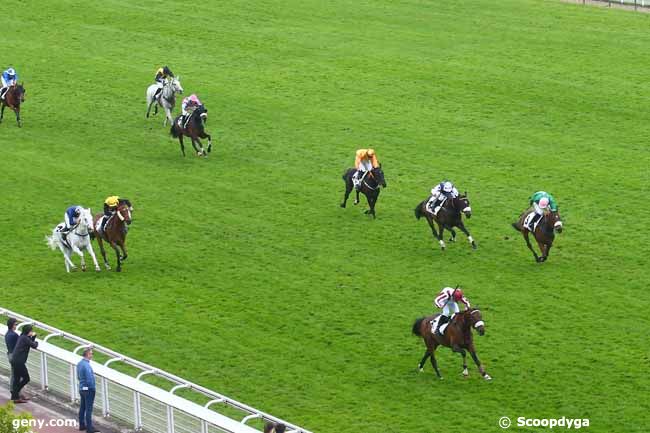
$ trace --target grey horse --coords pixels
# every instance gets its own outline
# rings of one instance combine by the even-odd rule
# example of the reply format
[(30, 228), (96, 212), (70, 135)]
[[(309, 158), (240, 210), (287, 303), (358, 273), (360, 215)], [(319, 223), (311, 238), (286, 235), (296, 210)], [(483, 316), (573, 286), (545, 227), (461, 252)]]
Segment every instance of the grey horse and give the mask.
[(170, 125), (173, 122), (172, 113), (176, 100), (176, 93), (183, 94), (183, 89), (180, 83), (180, 77), (166, 79), (163, 84), (162, 91), (157, 98), (153, 98), (160, 86), (159, 84), (153, 84), (148, 87), (146, 92), (147, 108), (146, 117), (149, 117), (152, 105), (154, 105), (154, 114), (157, 114), (159, 105), (165, 110), (165, 119), (163, 123), (164, 127), (169, 121)]

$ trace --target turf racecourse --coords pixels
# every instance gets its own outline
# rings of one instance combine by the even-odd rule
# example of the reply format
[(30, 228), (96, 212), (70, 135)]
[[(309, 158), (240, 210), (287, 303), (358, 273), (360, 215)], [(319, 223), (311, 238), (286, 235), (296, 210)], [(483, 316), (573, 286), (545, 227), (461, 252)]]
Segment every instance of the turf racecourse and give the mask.
[[(25, 83), (24, 128), (18, 129), (10, 111), (0, 126), (1, 304), (173, 372), (317, 432), (499, 432), (498, 418), (590, 418), (589, 432), (644, 432), (648, 421), (648, 233), (649, 100), (648, 15), (532, 0), (452, 2), (410, 1), (118, 2), (27, 1), (14, 3), (0, 16), (1, 66), (14, 65)], [(62, 256), (47, 249), (43, 239), (70, 204), (80, 203), (98, 210), (108, 194), (119, 194), (134, 201), (134, 222), (128, 240), (130, 255), (122, 271), (65, 275)], [(442, 285), (463, 284), (471, 301), (483, 309), (487, 334), (477, 340), (478, 354), (495, 380), (485, 383), (471, 365), (469, 380), (462, 379), (460, 357), (445, 349), (437, 354), (444, 381), (437, 381), (429, 364), (421, 375), (414, 370), (425, 346), (410, 334), (413, 319), (432, 312), (431, 300)], [(180, 77), (187, 94), (196, 91), (209, 110), (208, 130), (216, 140), (210, 158), (183, 157), (159, 118), (145, 120), (144, 92), (160, 62), (168, 64)], [(413, 209), (440, 178), (450, 178), (470, 194), (474, 215), (467, 225), (479, 246), (472, 252), (463, 235), (442, 254), (424, 222), (414, 220)], [(510, 225), (536, 189), (546, 189), (557, 197), (565, 226), (547, 263), (538, 266)], [(372, 144), (384, 164), (388, 186), (378, 200), (376, 221), (368, 220), (360, 207), (338, 208), (344, 188), (340, 175), (352, 162), (355, 148)]]

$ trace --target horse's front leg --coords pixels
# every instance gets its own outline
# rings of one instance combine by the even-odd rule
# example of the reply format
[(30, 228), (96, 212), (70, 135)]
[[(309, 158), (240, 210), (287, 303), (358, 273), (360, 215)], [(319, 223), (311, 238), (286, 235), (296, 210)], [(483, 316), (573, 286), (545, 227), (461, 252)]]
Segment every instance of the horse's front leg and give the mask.
[(211, 152), (212, 144), (211, 136), (209, 134), (205, 134), (206, 137), (202, 137), (205, 138), (207, 137), (208, 141), (208, 144), (207, 153), (209, 153)]
[(16, 109), (14, 109), (16, 116), (17, 125), (18, 127), (22, 127), (22, 123), (20, 117), (20, 109), (18, 108)]
[(121, 246), (120, 247), (122, 251), (122, 255), (121, 260), (124, 261), (128, 258), (127, 250), (125, 242), (125, 241), (117, 245)]
[(342, 203), (341, 202), (340, 207), (345, 208), (349, 196), (353, 188), (353, 186), (352, 182), (347, 175), (344, 180), (346, 184), (346, 189), (344, 195), (344, 199)]
[(360, 190), (358, 187), (355, 191), (355, 199), (353, 204), (356, 205), (358, 205), (360, 201)]
[(100, 266), (99, 265), (91, 243), (90, 240), (86, 249), (89, 253), (92, 259), (95, 269), (95, 271), (100, 272), (101, 270)]
[[(467, 236), (468, 240), (473, 249), (477, 249), (477, 246), (473, 238), (470, 234), (469, 232), (464, 225), (462, 221), (458, 224), (458, 228)], [(453, 234), (453, 229), (452, 232)], [(455, 238), (455, 233), (454, 236)]]
[[(197, 154), (197, 156), (202, 156), (206, 153), (205, 152), (201, 143), (199, 139), (197, 138), (192, 137), (191, 142), (192, 140), (192, 145), (195, 150)], [(198, 144), (198, 148), (197, 146)]]
[(185, 148), (183, 140), (183, 135), (181, 132), (178, 137), (179, 139), (180, 147), (182, 154), (183, 157), (185, 157)]
[(366, 196), (369, 207), (369, 208), (365, 213), (373, 216), (373, 218), (376, 218), (375, 209), (375, 204), (376, 204), (379, 193), (380, 190), (377, 190), (375, 194), (370, 193), (372, 194)]
[(485, 369), (484, 368), (480, 362), (476, 354), (475, 350), (471, 349), (469, 351), (471, 356), (478, 368), (480, 373), (485, 380), (490, 380), (492, 379), (490, 375), (486, 373)]
[(0, 107), (1, 105), (0, 112), (0, 121), (1, 123), (3, 118), (5, 106), (4, 104), (0, 102)]
[(113, 248), (116, 254), (116, 258), (117, 262), (116, 272), (121, 272), (121, 257), (119, 249), (116, 244), (115, 242), (111, 242), (110, 244), (112, 248)]
[(170, 126), (173, 122), (173, 120), (171, 114), (171, 109), (167, 107), (164, 107), (165, 113), (165, 118), (163, 122), (163, 126), (166, 126), (169, 121)]
[(524, 228), (522, 232), (527, 245), (530, 250), (533, 254), (535, 258), (536, 261), (539, 262), (539, 258), (532, 245), (529, 238), (530, 234), (528, 230)]
[(443, 378), (439, 370), (436, 357), (435, 356), (435, 351), (436, 347), (433, 347), (431, 350), (431, 363), (439, 379), (442, 380)]
[(85, 258), (83, 251), (78, 247), (74, 245), (72, 251), (80, 256), (81, 268), (82, 272), (84, 272), (86, 271), (86, 267)]
[(466, 359), (466, 351), (457, 344), (455, 344), (451, 346), (452, 350), (453, 351), (461, 354), (462, 358), (463, 365), (463, 369), (462, 373), (465, 378), (469, 375), (468, 370)]
[(449, 242), (455, 242), (456, 240), (456, 234), (455, 230), (452, 229), (454, 228), (450, 228), (449, 230), (451, 234), (451, 236), (449, 240)]
[(151, 99), (153, 100), (149, 101), (147, 105), (146, 118), (149, 118), (152, 105), (155, 103), (155, 99)]
[(62, 253), (64, 257), (64, 263), (66, 268), (66, 272), (68, 272), (69, 273), (71, 269), (74, 270), (75, 266), (71, 260), (69, 256), (68, 251), (63, 245), (59, 243), (59, 248)]
[(541, 255), (537, 261), (541, 263), (547, 260), (549, 251), (550, 251), (550, 244), (547, 244), (536, 239), (539, 248), (541, 253)]
[(438, 226), (438, 240), (442, 250), (445, 250), (446, 246), (443, 236), (444, 228), (442, 224), (438, 221), (436, 221)]
[(105, 249), (104, 247), (102, 238), (99, 236), (98, 235), (97, 239), (100, 249), (100, 251), (102, 255), (104, 261), (105, 267), (108, 270), (112, 269), (111, 268), (108, 261), (107, 260)]

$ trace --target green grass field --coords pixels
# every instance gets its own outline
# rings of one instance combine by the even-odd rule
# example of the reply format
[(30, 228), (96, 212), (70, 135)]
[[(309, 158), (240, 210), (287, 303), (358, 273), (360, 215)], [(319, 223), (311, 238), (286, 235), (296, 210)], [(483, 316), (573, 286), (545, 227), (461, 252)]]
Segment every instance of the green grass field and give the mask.
[[(9, 6), (0, 17), (1, 67), (14, 65), (25, 84), (24, 128), (17, 128), (11, 111), (0, 126), (1, 220), (0, 304), (167, 370), (316, 432), (361, 433), (498, 432), (498, 418), (590, 418), (589, 432), (646, 432), (649, 419), (648, 380), (648, 222), (650, 70), (650, 15), (542, 1), (285, 1), (173, 2), (110, 0), (95, 2), (25, 0)], [(80, 203), (98, 212), (105, 197), (113, 193), (132, 199), (135, 209), (124, 272), (65, 274), (61, 253), (47, 250), (44, 239), (69, 205)], [(432, 300), (441, 286), (463, 284), (470, 300), (482, 308), (488, 333), (476, 341), (478, 354), (495, 380), (485, 383), (472, 365), (469, 379), (461, 378), (461, 357), (443, 348), (437, 355), (445, 381), (438, 381), (428, 363), (424, 373), (415, 372), (425, 347), (410, 331), (415, 318), (433, 312)], [(162, 126), (162, 117), (145, 120), (144, 92), (161, 63), (180, 75), (186, 94), (196, 92), (209, 109), (208, 131), (217, 139), (210, 158), (181, 157), (179, 147)], [(470, 194), (474, 216), (467, 224), (479, 247), (472, 252), (464, 237), (441, 253), (425, 222), (414, 220), (413, 209), (442, 178), (450, 178)], [(547, 189), (558, 199), (565, 226), (546, 264), (538, 265), (510, 224), (526, 205), (530, 192)], [(352, 164), (356, 148), (374, 146), (384, 166), (389, 187), (380, 196), (376, 221), (363, 216), (363, 206), (341, 209), (343, 170)]]

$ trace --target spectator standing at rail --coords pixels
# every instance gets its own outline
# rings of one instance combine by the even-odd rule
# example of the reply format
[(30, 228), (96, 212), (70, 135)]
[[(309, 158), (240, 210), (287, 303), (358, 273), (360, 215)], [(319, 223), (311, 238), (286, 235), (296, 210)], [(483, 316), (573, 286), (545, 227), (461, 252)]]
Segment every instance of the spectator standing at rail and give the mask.
[[(7, 355), (10, 366), (11, 366), (11, 357), (17, 342), (19, 335), (15, 331), (17, 324), (17, 320), (14, 318), (9, 318), (7, 322), (7, 327), (8, 329), (5, 335), (5, 341), (7, 349)], [(9, 389), (12, 390), (14, 381), (14, 370), (12, 366), (11, 369), (9, 384)]]
[(92, 423), (92, 413), (96, 390), (95, 377), (90, 362), (93, 357), (93, 353), (92, 348), (88, 347), (83, 350), (83, 358), (77, 365), (77, 376), (79, 384), (80, 403), (79, 418), (79, 430), (85, 430), (89, 433), (95, 433), (100, 431), (95, 429)]
[(27, 399), (20, 397), (20, 392), (26, 384), (31, 380), (26, 365), (31, 347), (35, 349), (39, 346), (36, 340), (36, 335), (31, 325), (27, 324), (23, 328), (20, 336), (17, 341), (11, 356), (11, 366), (14, 373), (14, 379), (12, 384), (11, 397), (14, 403), (26, 403)]

